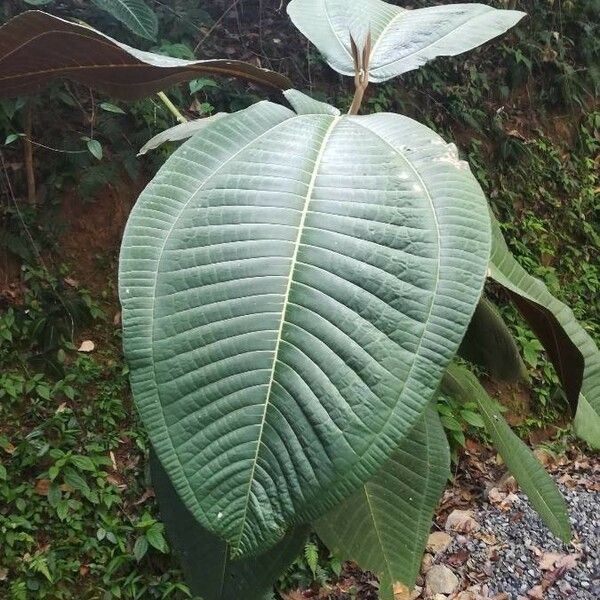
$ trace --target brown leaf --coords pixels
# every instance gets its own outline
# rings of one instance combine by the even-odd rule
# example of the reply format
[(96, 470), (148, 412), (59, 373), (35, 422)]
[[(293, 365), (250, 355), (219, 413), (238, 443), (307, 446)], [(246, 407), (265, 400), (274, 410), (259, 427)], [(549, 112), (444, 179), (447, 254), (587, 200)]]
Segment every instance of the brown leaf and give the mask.
[(453, 567), (461, 566), (468, 560), (470, 556), (470, 552), (463, 548), (452, 554), (447, 557), (444, 562)]
[(404, 584), (400, 582), (395, 582), (393, 585), (393, 594), (394, 600), (410, 600), (411, 596), (411, 593), (408, 587)]
[(40, 11), (28, 11), (16, 16), (0, 28), (0, 97), (13, 97), (36, 91), (54, 79), (66, 78), (103, 91), (117, 99), (130, 100), (142, 98), (181, 82), (197, 78), (202, 74), (211, 74), (238, 77), (276, 89), (286, 89), (292, 86), (286, 76), (239, 61), (226, 59), (188, 61), (141, 51), (121, 43), (91, 28), (62, 19)]
[(553, 569), (555, 566), (555, 564), (563, 555), (559, 553), (548, 552), (542, 554), (539, 559), (539, 566), (541, 570), (546, 571)]
[(39, 479), (36, 483), (35, 488), (35, 492), (40, 495), (48, 495), (49, 488), (52, 482), (48, 479)]
[(535, 600), (544, 600), (544, 590), (542, 586), (540, 585), (536, 585), (538, 586), (535, 586), (527, 592), (527, 596), (532, 599)]
[(479, 530), (479, 525), (473, 517), (472, 511), (464, 510), (455, 510), (448, 516), (445, 527), (447, 531), (456, 531), (460, 533), (467, 533)]
[(292, 591), (284, 592), (280, 592), (281, 596), (282, 596), (283, 600), (306, 600), (306, 596), (299, 590), (290, 590)]

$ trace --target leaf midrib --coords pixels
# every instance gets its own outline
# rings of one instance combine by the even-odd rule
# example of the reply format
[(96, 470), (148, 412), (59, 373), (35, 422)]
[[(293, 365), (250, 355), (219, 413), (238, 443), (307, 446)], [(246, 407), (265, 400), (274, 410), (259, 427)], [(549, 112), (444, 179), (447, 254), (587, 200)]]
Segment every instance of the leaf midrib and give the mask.
[[(151, 294), (152, 304), (149, 337), (153, 340), (154, 334), (156, 299), (156, 289), (160, 265), (167, 243), (171, 235), (186, 209), (190, 204), (212, 179), (236, 158), (259, 140), (263, 138), (284, 124), (298, 117), (291, 117), (280, 122), (249, 142), (225, 161), (207, 177), (181, 208), (178, 215), (165, 236), (156, 261), (156, 269)], [(184, 469), (182, 460), (177, 451), (168, 426), (157, 382), (155, 347), (152, 343), (152, 355), (151, 359), (153, 379), (164, 429), (174, 456), (180, 468), (180, 472), (184, 475), (182, 479), (197, 509), (203, 514), (206, 514), (192, 490)]]
[(249, 480), (240, 532), (234, 547), (238, 551), (246, 525), (246, 519), (254, 476), (262, 441), (262, 436), (268, 408), (270, 401), (272, 386), (274, 381), (275, 371), (278, 360), (279, 348), (282, 338), (283, 328), (286, 321), (286, 316), (291, 288), (294, 276), (303, 231), (310, 204), (315, 188), (319, 170), (328, 142), (335, 127), (342, 118), (341, 116), (334, 116), (322, 139), (306, 194), (299, 225), (290, 266), (289, 276), (283, 298), (280, 321), (266, 396), (264, 410), (261, 420), (255, 455)]

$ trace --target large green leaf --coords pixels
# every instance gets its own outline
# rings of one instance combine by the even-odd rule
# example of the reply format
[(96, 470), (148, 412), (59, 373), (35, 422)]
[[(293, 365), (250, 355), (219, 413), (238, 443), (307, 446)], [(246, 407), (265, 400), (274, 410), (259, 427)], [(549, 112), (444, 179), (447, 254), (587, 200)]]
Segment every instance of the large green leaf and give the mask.
[(202, 528), (181, 501), (160, 462), (152, 452), (150, 459), (151, 479), (169, 541), (179, 556), (186, 580), (192, 592), (206, 600), (260, 600), (265, 597), (277, 579), (301, 551), (307, 536), (307, 531), (300, 528), (285, 536), (283, 540), (265, 554), (248, 559), (238, 560), (231, 560), (226, 542)]
[(158, 32), (158, 20), (156, 15), (152, 9), (142, 0), (91, 0), (97, 7), (107, 12), (122, 23), (134, 33), (144, 38), (151, 40), (155, 40)]
[(239, 61), (221, 59), (188, 61), (142, 51), (123, 44), (91, 28), (62, 19), (40, 11), (28, 11), (13, 18), (0, 28), (0, 97), (9, 97), (37, 91), (54, 79), (65, 78), (102, 90), (114, 97), (126, 100), (138, 99), (178, 83), (196, 78), (206, 73), (238, 77), (279, 89), (289, 88), (289, 81), (282, 75)]
[(577, 433), (596, 448), (600, 448), (600, 353), (594, 341), (578, 322), (569, 308), (551, 294), (545, 285), (539, 280), (529, 275), (519, 264), (509, 250), (501, 232), (499, 224), (493, 219), (493, 242), (490, 266), (490, 276), (507, 290), (515, 304), (544, 346), (556, 370), (569, 401), (574, 406), (578, 406), (575, 424)]
[(453, 56), (472, 49), (505, 32), (526, 15), (522, 12), (511, 10), (498, 10), (482, 4), (454, 4), (409, 10), (377, 0), (292, 0), (288, 6), (288, 12), (295, 25), (318, 48), (332, 68), (345, 75), (354, 75), (354, 66), (351, 36), (362, 49), (370, 29), (372, 39), (370, 59), (369, 80), (373, 82), (381, 82), (411, 70), (416, 69), (437, 56)]
[(492, 302), (485, 298), (481, 298), (458, 352), (461, 357), (482, 368), (493, 378), (498, 381), (520, 382), (529, 380), (526, 367), (521, 357), (517, 344), (499, 312)]
[(486, 429), (501, 457), (544, 522), (555, 535), (567, 543), (571, 538), (571, 531), (566, 503), (557, 486), (531, 451), (513, 432), (504, 419), (497, 405), (490, 397), (474, 375), (466, 368), (452, 363), (444, 377), (441, 388), (443, 393), (463, 401), (474, 401), (478, 404)]
[[(456, 158), (456, 150), (428, 128), (406, 117), (388, 114), (359, 117), (335, 116), (327, 106), (313, 104), (318, 113), (298, 115), (279, 105), (264, 102), (215, 122), (176, 151), (139, 199), (126, 228), (120, 262), (120, 295), (123, 307), (124, 341), (136, 403), (158, 454), (188, 508), (203, 525), (230, 542), (235, 553), (257, 552), (276, 542), (291, 523), (313, 520), (353, 491), (386, 461), (397, 443), (416, 423), (459, 345), (480, 296), (489, 258), (489, 218), (484, 195), (467, 167)], [(310, 103), (290, 96), (305, 111)]]
[(414, 587), (427, 541), (434, 512), (450, 473), (450, 452), (446, 436), (435, 408), (431, 406), (413, 429), (403, 440), (383, 468), (353, 495), (316, 523), (316, 532), (330, 549), (347, 560), (354, 560), (364, 569), (376, 573), (380, 579), (380, 596), (382, 600), (394, 600), (394, 591), (410, 590)]

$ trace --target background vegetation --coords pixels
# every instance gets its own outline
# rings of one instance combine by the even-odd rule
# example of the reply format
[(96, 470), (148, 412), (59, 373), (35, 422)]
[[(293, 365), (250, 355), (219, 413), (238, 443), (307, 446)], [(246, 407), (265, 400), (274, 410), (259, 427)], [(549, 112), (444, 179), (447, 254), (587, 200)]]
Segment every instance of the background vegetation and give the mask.
[[(72, 84), (59, 83), (35, 98), (0, 102), (0, 597), (17, 600), (35, 598), (179, 598), (188, 596), (164, 538), (145, 470), (148, 446), (132, 407), (121, 350), (115, 268), (121, 231), (134, 199), (172, 147), (138, 160), (137, 151), (151, 136), (176, 122), (159, 98), (119, 105)], [(552, 292), (567, 303), (600, 342), (600, 109), (600, 4), (599, 0), (509, 1), (488, 3), (519, 8), (530, 15), (513, 34), (458, 59), (443, 59), (371, 91), (364, 109), (408, 113), (455, 140), (492, 201), (516, 255), (528, 270), (545, 280)], [(9, 0), (0, 9), (1, 22), (35, 4), (59, 16), (78, 18), (131, 45), (183, 58), (223, 56), (248, 60), (288, 74), (300, 89), (344, 108), (351, 104), (351, 82), (335, 75), (289, 24), (281, 0), (146, 1), (157, 16), (156, 31), (134, 33), (99, 7), (103, 2)], [(524, 434), (550, 425), (561, 428), (567, 407), (558, 392), (557, 379), (539, 344), (508, 305), (503, 305), (532, 374), (531, 389), (495, 389)], [(265, 97), (265, 91), (235, 82), (206, 78), (167, 92), (189, 118), (237, 110)], [(338, 560), (327, 556), (314, 540), (281, 583), (285, 587), (333, 578), (342, 570)], [(466, 436), (474, 436), (480, 421), (474, 412), (443, 404), (439, 409), (455, 441), (457, 461)], [(27, 173), (30, 149), (36, 189)], [(432, 3), (414, 0), (402, 5), (424, 6)]]

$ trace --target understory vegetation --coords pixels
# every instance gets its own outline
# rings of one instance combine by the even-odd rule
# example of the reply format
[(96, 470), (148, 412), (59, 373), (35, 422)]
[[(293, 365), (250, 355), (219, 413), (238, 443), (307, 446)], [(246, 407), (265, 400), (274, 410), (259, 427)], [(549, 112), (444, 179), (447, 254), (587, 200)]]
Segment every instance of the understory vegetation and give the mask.
[[(169, 104), (159, 97), (128, 103), (116, 102), (76, 84), (60, 82), (32, 99), (0, 100), (0, 368), (0, 597), (14, 600), (79, 598), (100, 599), (191, 598), (165, 537), (147, 472), (149, 443), (134, 409), (121, 348), (121, 318), (115, 286), (119, 236), (135, 197), (176, 144), (167, 144), (141, 158), (136, 153), (151, 137), (178, 122)], [(528, 271), (543, 280), (554, 295), (569, 305), (590, 335), (600, 343), (600, 105), (600, 2), (595, 0), (488, 2), (528, 12), (526, 24), (493, 46), (456, 58), (444, 58), (369, 91), (363, 104), (371, 111), (398, 112), (417, 118), (449, 140), (454, 138), (490, 201), (513, 252)], [(315, 97), (346, 109), (354, 93), (290, 25), (278, 0), (236, 2), (146, 1), (156, 16), (156, 30), (133, 31), (95, 3), (72, 0), (41, 3), (10, 0), (0, 8), (1, 22), (37, 4), (56, 16), (75, 17), (131, 45), (178, 58), (226, 57), (249, 61), (288, 75)], [(497, 301), (518, 343), (530, 376), (529, 385), (500, 386), (487, 382), (521, 435), (557, 444), (570, 434), (569, 405), (544, 349), (499, 288), (490, 283), (487, 295)], [(195, 118), (242, 109), (265, 97), (264, 90), (239, 82), (207, 76), (165, 91), (184, 116)], [(300, 555), (277, 584), (281, 590), (324, 585), (340, 576), (344, 565), (312, 534)], [(437, 407), (450, 438), (457, 469), (468, 438), (487, 441), (478, 407), (441, 400)], [(418, 0), (411, 7), (431, 5)]]

